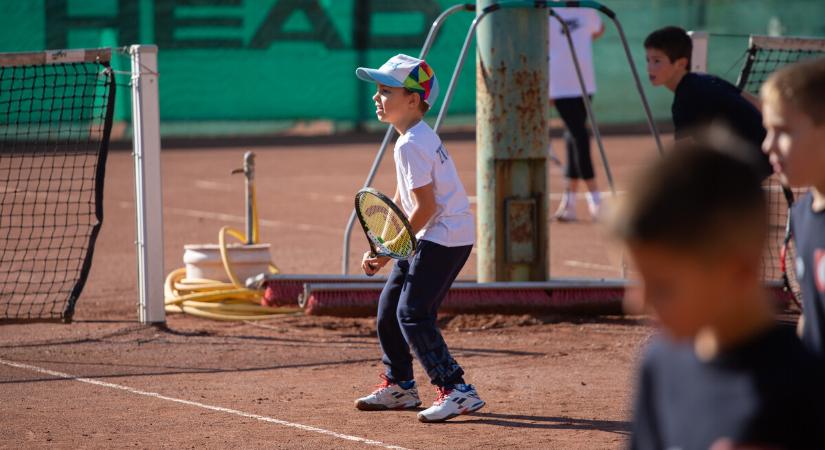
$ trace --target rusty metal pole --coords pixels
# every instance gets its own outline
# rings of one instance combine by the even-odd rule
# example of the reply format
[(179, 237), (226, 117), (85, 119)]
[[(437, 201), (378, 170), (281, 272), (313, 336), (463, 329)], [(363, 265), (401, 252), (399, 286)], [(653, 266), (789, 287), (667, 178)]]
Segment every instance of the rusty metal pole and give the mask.
[[(539, 281), (548, 279), (548, 208), (546, 158), (548, 143), (548, 10), (541, 7), (529, 8), (498, 9), (479, 24), (477, 35), (477, 188), (478, 210), (478, 280), (482, 282), (503, 281)], [(497, 0), (478, 0), (477, 15), (494, 4)]]

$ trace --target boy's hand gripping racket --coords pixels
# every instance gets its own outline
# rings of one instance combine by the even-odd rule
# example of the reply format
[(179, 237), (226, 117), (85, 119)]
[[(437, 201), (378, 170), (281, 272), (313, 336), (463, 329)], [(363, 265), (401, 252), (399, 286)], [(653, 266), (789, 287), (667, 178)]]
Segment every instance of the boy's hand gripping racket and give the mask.
[(385, 195), (371, 188), (364, 188), (355, 195), (355, 209), (357, 217), (364, 231), (370, 246), (372, 255), (389, 257), (395, 259), (407, 259), (413, 254), (416, 248), (416, 240), (411, 225), (402, 211)]

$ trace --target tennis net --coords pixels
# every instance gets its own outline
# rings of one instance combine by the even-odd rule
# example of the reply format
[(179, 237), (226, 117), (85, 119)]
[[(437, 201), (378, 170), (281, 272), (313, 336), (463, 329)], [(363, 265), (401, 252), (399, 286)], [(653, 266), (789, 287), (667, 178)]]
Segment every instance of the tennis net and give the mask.
[(0, 322), (40, 320), (57, 320), (70, 321), (90, 269), (95, 241), (103, 219), (102, 202), (104, 176), (115, 94), (114, 74), (109, 65), (112, 52), (108, 49), (0, 54)]
[[(770, 75), (783, 66), (809, 58), (825, 57), (825, 39), (821, 38), (750, 36), (745, 62), (737, 82), (738, 87), (755, 94)], [(770, 216), (770, 233), (768, 249), (764, 258), (764, 276), (767, 281), (777, 282), (781, 280), (780, 262), (781, 258), (780, 252), (784, 239), (788, 210), (788, 206), (778, 177), (773, 175), (765, 183)], [(786, 260), (792, 288), (798, 289), (794, 268), (795, 253), (791, 242)], [(793, 189), (794, 198), (797, 198), (805, 191), (801, 189)], [(794, 292), (798, 299), (799, 292)]]

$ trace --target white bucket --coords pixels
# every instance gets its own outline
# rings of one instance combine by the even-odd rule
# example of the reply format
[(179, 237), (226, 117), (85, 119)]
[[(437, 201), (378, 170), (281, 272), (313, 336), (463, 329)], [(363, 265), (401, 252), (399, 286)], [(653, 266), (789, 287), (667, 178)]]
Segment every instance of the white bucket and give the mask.
[[(220, 252), (220, 246), (216, 244), (193, 244), (184, 246), (184, 254), (183, 258), (186, 269), (186, 279), (206, 279), (227, 282), (231, 282), (224, 268)], [(270, 253), (270, 243), (249, 245), (231, 244), (226, 247), (231, 268), (242, 284), (249, 277), (268, 272), (271, 260)]]

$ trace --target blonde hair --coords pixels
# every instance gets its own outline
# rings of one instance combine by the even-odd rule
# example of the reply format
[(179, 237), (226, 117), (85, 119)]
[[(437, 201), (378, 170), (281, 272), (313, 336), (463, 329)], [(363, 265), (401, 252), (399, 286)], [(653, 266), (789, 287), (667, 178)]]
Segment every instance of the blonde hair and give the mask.
[(763, 85), (759, 91), (763, 101), (773, 103), (780, 101), (784, 102), (798, 109), (812, 119), (815, 124), (819, 125), (825, 123), (825, 58), (818, 58), (789, 65), (773, 73)]

